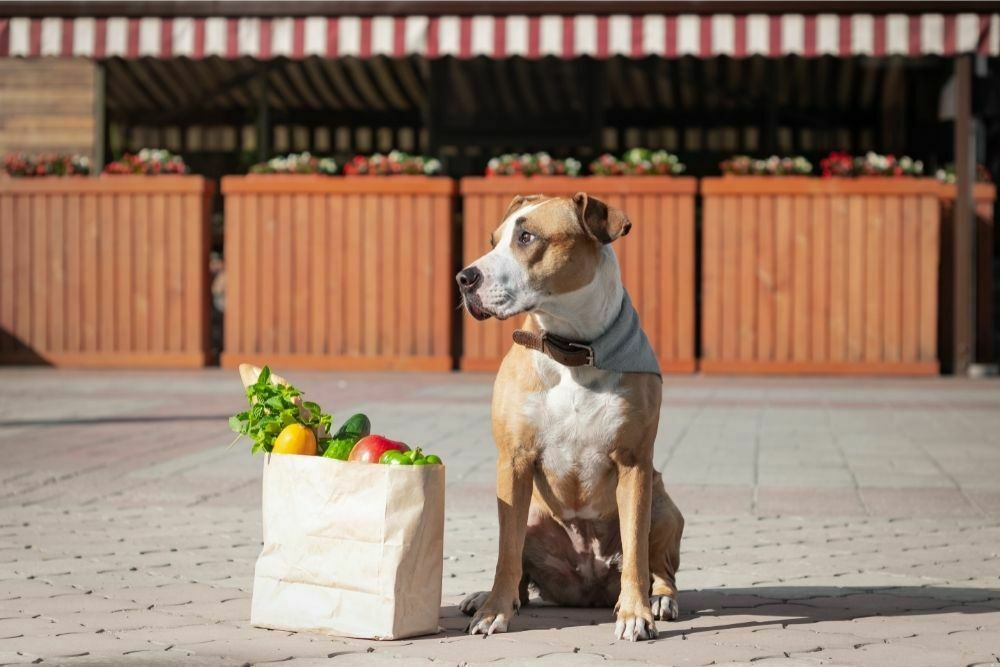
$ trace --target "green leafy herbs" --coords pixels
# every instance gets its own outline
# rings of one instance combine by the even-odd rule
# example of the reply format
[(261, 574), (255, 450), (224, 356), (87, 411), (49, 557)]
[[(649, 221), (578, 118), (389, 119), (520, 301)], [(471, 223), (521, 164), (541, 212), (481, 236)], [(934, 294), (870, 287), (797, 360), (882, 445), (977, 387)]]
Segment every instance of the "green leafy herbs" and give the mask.
[(289, 385), (282, 385), (271, 383), (271, 371), (265, 366), (254, 384), (247, 387), (246, 394), (250, 408), (230, 418), (229, 423), (232, 430), (239, 434), (234, 442), (241, 436), (246, 436), (253, 441), (252, 454), (260, 451), (271, 452), (276, 437), (288, 425), (298, 423), (319, 432), (329, 432), (332, 424), (332, 415), (323, 414), (319, 405), (310, 401), (301, 401), (301, 406), (309, 412), (309, 418), (305, 419), (295, 401), (303, 393)]

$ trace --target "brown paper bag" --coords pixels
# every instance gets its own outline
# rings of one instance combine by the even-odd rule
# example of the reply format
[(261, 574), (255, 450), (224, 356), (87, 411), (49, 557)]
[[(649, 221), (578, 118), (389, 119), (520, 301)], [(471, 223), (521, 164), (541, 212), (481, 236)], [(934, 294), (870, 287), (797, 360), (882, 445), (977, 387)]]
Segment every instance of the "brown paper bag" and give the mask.
[[(250, 622), (255, 626), (292, 631), (316, 631), (334, 635), (378, 639), (396, 639), (438, 632), (442, 584), (445, 466), (397, 466), (345, 462), (316, 456), (268, 455), (264, 463), (262, 506), (264, 543), (255, 568)], [(260, 369), (245, 364), (239, 369), (245, 386), (257, 380)], [(272, 375), (272, 381), (284, 383), (282, 378)]]
[(263, 480), (263, 548), (255, 567), (251, 615), (252, 625), (292, 631), (313, 631), (360, 638), (394, 639), (438, 632), (442, 582), (445, 472), (443, 466), (395, 466), (344, 462), (320, 457), (271, 454), (265, 464)]

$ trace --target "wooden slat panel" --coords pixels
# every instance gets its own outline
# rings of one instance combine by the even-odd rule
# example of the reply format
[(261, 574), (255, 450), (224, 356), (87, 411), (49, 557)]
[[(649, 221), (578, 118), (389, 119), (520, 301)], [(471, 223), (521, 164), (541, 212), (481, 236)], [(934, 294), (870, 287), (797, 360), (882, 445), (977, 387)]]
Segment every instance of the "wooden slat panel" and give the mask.
[(851, 361), (861, 361), (864, 355), (865, 343), (864, 317), (865, 313), (865, 285), (866, 243), (864, 197), (852, 194), (849, 198), (848, 209), (848, 242), (847, 246), (848, 268), (847, 280), (848, 284), (847, 333), (847, 358)]
[(677, 276), (680, 270), (677, 243), (681, 225), (677, 217), (678, 197), (660, 198), (651, 195), (644, 195), (641, 221), (643, 226), (633, 243), (641, 248), (644, 284), (641, 306), (641, 323), (653, 343), (654, 350), (661, 359), (675, 359), (678, 353), (677, 323), (681, 296)]
[(347, 312), (344, 324), (346, 331), (346, 345), (345, 350), (348, 355), (360, 355), (362, 350), (363, 332), (363, 310), (362, 297), (367, 284), (368, 275), (362, 270), (363, 262), (362, 254), (364, 251), (361, 212), (362, 203), (360, 195), (349, 195), (347, 199), (346, 238), (345, 285), (356, 285), (356, 289), (346, 289)]
[(920, 315), (919, 360), (928, 362), (936, 359), (937, 352), (936, 327), (939, 242), (939, 212), (936, 198), (930, 195), (920, 197), (920, 277), (921, 282), (920, 293)]
[(275, 211), (276, 201), (274, 197), (258, 197), (258, 214), (257, 235), (251, 248), (254, 255), (253, 266), (259, 269), (270, 265), (274, 267), (270, 279), (258, 273), (257, 292), (260, 296), (257, 311), (257, 320), (260, 324), (256, 349), (264, 354), (278, 352), (276, 333), (278, 303), (275, 291), (280, 287), (278, 277), (282, 275), (281, 258), (277, 244), (276, 215)]
[[(361, 212), (362, 229), (360, 233), (361, 244), (363, 248), (361, 272), (364, 277), (363, 301), (361, 311), (363, 330), (361, 344), (362, 354), (369, 356), (378, 356), (379, 313), (378, 302), (379, 298), (385, 298), (382, 275), (384, 268), (380, 260), (382, 239), (379, 218), (379, 200), (382, 195), (374, 194), (362, 195)], [(428, 256), (420, 254), (418, 250), (418, 256), (426, 262)]]
[(98, 319), (99, 315), (98, 306), (99, 285), (93, 283), (94, 277), (98, 276), (98, 239), (99, 235), (97, 213), (97, 194), (88, 194), (83, 199), (83, 220), (81, 238), (83, 249), (82, 279), (86, 281), (83, 286), (83, 316), (82, 320), (83, 336), (83, 352), (94, 353), (98, 352)]
[(398, 238), (397, 198), (389, 195), (379, 195), (379, 204), (381, 246), (379, 263), (386, 268), (382, 273), (383, 285), (383, 294), (379, 299), (381, 309), (379, 315), (380, 320), (378, 354), (392, 356), (398, 355), (397, 332), (400, 324), (396, 316), (399, 291), (402, 287), (402, 281), (410, 279), (401, 275), (397, 270), (399, 253)]
[[(247, 353), (258, 353), (264, 351), (263, 343), (264, 331), (268, 321), (261, 311), (265, 294), (262, 282), (268, 282), (262, 269), (261, 253), (270, 251), (270, 247), (263, 246), (264, 227), (262, 198), (249, 194), (238, 195), (243, 202), (242, 213), (245, 217), (242, 223), (243, 234), (242, 243), (238, 251), (246, 258), (243, 264), (245, 268), (242, 272), (244, 283), (239, 289), (244, 295), (242, 303), (245, 317), (236, 321), (227, 313), (225, 326), (237, 326), (241, 328), (242, 347), (235, 349)], [(244, 326), (243, 322), (255, 322), (257, 326)]]
[(15, 233), (19, 230), (15, 220), (14, 196), (9, 193), (0, 193), (0, 353), (9, 353), (14, 351), (15, 311), (15, 287), (16, 275), (15, 258), (16, 246)]
[[(674, 318), (674, 332), (677, 352), (674, 358), (681, 368), (688, 368), (688, 372), (693, 369), (695, 354), (694, 348), (695, 330), (695, 259), (696, 255), (695, 240), (694, 198), (693, 194), (677, 194), (672, 197), (676, 203), (675, 235), (669, 238), (662, 236), (661, 252), (665, 255), (672, 254), (675, 259), (673, 275), (676, 284), (677, 300), (676, 314)], [(666, 243), (676, 237), (676, 246), (672, 251), (666, 248)], [(669, 228), (664, 221), (661, 231)]]
[(830, 255), (830, 294), (829, 361), (841, 363), (846, 361), (848, 356), (849, 286), (848, 276), (849, 270), (849, 254), (850, 226), (848, 197), (841, 195), (836, 195), (828, 198), (829, 221), (831, 250)]
[[(273, 295), (271, 307), (260, 298), (257, 317), (250, 318), (245, 302), (239, 322), (227, 312), (226, 326), (241, 328), (241, 335), (226, 341), (247, 341), (254, 335), (272, 340), (258, 350), (226, 348), (220, 361), (227, 366), (254, 359), (288, 367), (317, 368), (385, 368), (445, 370), (451, 367), (451, 311), (446, 290), (451, 279), (450, 208), (452, 185), (442, 179), (337, 179), (304, 177), (276, 177), (279, 187), (266, 176), (224, 178), (223, 191), (228, 199), (253, 196), (261, 202), (262, 220), (276, 220), (277, 229), (266, 230), (292, 241), (269, 237), (240, 247), (242, 266), (251, 266), (248, 257), (262, 246), (269, 250), (255, 261), (274, 262), (273, 274), (282, 276), (282, 294)], [(248, 205), (226, 207), (226, 229), (244, 223), (233, 216), (247, 216)], [(352, 180), (356, 188), (345, 187), (344, 180)], [(238, 290), (248, 293), (245, 280)]]
[(740, 221), (737, 214), (738, 204), (736, 197), (727, 195), (722, 202), (721, 223), (722, 234), (721, 275), (721, 298), (722, 302), (721, 323), (722, 359), (736, 359), (738, 355), (739, 281), (739, 269)]
[(416, 340), (416, 332), (410, 323), (415, 322), (415, 294), (416, 286), (413, 277), (419, 258), (415, 256), (416, 222), (415, 195), (402, 195), (400, 199), (400, 275), (408, 276), (400, 292), (399, 321), (406, 324), (401, 326), (400, 355), (404, 357), (417, 355)]
[[(225, 264), (226, 281), (225, 286), (225, 310), (223, 347), (230, 350), (245, 349), (241, 336), (244, 328), (236, 325), (245, 317), (242, 300), (244, 292), (247, 286), (244, 266), (245, 259), (242, 250), (243, 240), (246, 233), (246, 226), (244, 208), (246, 204), (246, 197), (242, 195), (233, 195), (224, 202), (226, 216), (235, 223), (227, 225), (223, 240), (224, 246), (223, 253)], [(230, 321), (234, 326), (229, 326)]]
[(451, 297), (454, 292), (453, 271), (451, 256), (453, 244), (452, 237), (451, 200), (448, 196), (432, 195), (432, 208), (430, 222), (432, 229), (433, 250), (431, 283), (429, 287), (432, 295), (431, 314), (433, 322), (433, 347), (431, 351), (432, 356), (444, 358), (452, 356), (452, 323), (453, 301)]
[[(66, 207), (66, 260), (67, 282), (66, 307), (67, 329), (66, 352), (78, 352), (82, 350), (83, 340), (83, 329), (82, 324), (84, 280), (82, 274), (82, 255), (83, 251), (82, 234), (82, 202), (80, 196), (73, 194), (65, 195)], [(140, 279), (137, 273), (136, 280)]]
[[(204, 340), (193, 350), (184, 345), (186, 327), (204, 329), (205, 315), (183, 310), (186, 275), (184, 271), (183, 226), (178, 183), (205, 188), (205, 181), (197, 177), (183, 178), (111, 177), (95, 179), (51, 178), (5, 180), (0, 187), (0, 211), (3, 217), (0, 241), (9, 244), (0, 255), (0, 275), (9, 286), (0, 290), (0, 307), (4, 322), (20, 343), (7, 339), (0, 346), (0, 362), (35, 362), (87, 366), (118, 366), (129, 363), (159, 366), (205, 364)], [(207, 231), (207, 217), (202, 210), (197, 225)], [(193, 259), (204, 268), (208, 252)]]
[(66, 288), (64, 255), (65, 251), (64, 224), (65, 201), (61, 198), (50, 197), (48, 203), (48, 242), (46, 264), (49, 276), (49, 288), (46, 295), (48, 303), (49, 334), (48, 349), (54, 352), (65, 351), (65, 304)]
[(811, 199), (803, 196), (796, 196), (793, 203), (793, 269), (792, 302), (792, 358), (799, 362), (807, 362), (810, 358), (810, 328), (811, 306), (810, 302), (811, 284), (810, 267), (813, 260), (811, 256)]
[(120, 277), (116, 286), (116, 329), (117, 343), (120, 350), (131, 352), (135, 350), (135, 331), (133, 325), (133, 315), (134, 303), (132, 291), (132, 285), (135, 268), (134, 261), (133, 236), (134, 230), (132, 197), (127, 195), (116, 198), (115, 225), (114, 233), (116, 242), (115, 255)]
[(330, 260), (330, 246), (327, 233), (328, 225), (325, 217), (327, 201), (323, 195), (317, 194), (308, 198), (308, 210), (309, 232), (311, 241), (309, 250), (310, 282), (307, 293), (315, 300), (310, 306), (310, 329), (308, 355), (322, 355), (326, 353), (328, 319), (330, 310), (335, 308), (328, 295), (329, 283), (334, 280), (333, 274), (334, 268)]
[(902, 213), (900, 197), (890, 196), (885, 199), (884, 243), (883, 286), (883, 313), (882, 318), (884, 323), (883, 340), (883, 360), (890, 362), (897, 362), (901, 360), (901, 329), (900, 325), (902, 309), (901, 302), (901, 243)]
[(757, 301), (758, 283), (757, 279), (758, 227), (756, 199), (751, 195), (739, 195), (740, 262), (739, 269), (739, 285), (738, 358), (742, 360), (751, 360), (756, 357), (757, 337)]
[(722, 234), (720, 219), (721, 198), (715, 197), (704, 201), (702, 209), (702, 267), (700, 284), (702, 303), (701, 352), (704, 357), (719, 359), (722, 355), (720, 333), (721, 301), (720, 266), (721, 240)]
[(311, 235), (312, 227), (309, 216), (311, 195), (296, 194), (292, 196), (291, 209), (292, 214), (288, 232), (292, 242), (292, 255), (293, 267), (289, 277), (294, 276), (294, 288), (290, 296), (294, 301), (294, 312), (290, 322), (294, 322), (292, 329), (292, 348), (295, 353), (306, 354), (309, 350), (309, 338), (313, 320), (320, 316), (319, 310), (323, 306), (312, 299), (310, 274), (323, 270), (321, 266), (312, 264), (311, 259), (314, 240)]
[(814, 363), (828, 360), (829, 352), (828, 344), (830, 315), (830, 286), (831, 278), (830, 253), (829, 200), (825, 197), (815, 197), (811, 203), (811, 259), (810, 263), (812, 287), (810, 301), (811, 359)]
[(277, 284), (274, 291), (275, 305), (272, 316), (274, 331), (274, 352), (292, 351), (292, 331), (298, 327), (299, 320), (294, 310), (295, 297), (294, 293), (295, 281), (293, 226), (291, 194), (283, 194), (276, 196), (274, 215), (275, 267), (274, 277)]
[(167, 335), (166, 345), (169, 352), (183, 352), (185, 345), (185, 284), (187, 276), (185, 269), (186, 250), (185, 245), (188, 222), (185, 218), (183, 197), (168, 197), (167, 202), (167, 222), (169, 226), (167, 244), (164, 250), (167, 256), (167, 310), (165, 314)]
[(432, 248), (432, 204), (430, 195), (419, 195), (416, 202), (417, 220), (417, 236), (415, 248), (418, 254), (417, 271), (415, 275), (416, 299), (417, 312), (414, 324), (417, 334), (417, 354), (423, 356), (431, 356), (431, 332), (433, 328), (434, 315), (431, 311), (431, 283), (430, 278), (432, 270), (429, 259), (433, 257)]
[[(102, 352), (111, 353), (118, 349), (123, 349), (121, 342), (117, 340), (116, 322), (117, 300), (116, 284), (118, 280), (126, 280), (127, 276), (122, 276), (115, 261), (117, 237), (115, 232), (116, 198), (110, 194), (102, 194), (98, 199), (99, 259), (100, 293), (99, 300), (99, 345)], [(165, 244), (161, 251), (165, 253), (171, 249), (171, 244)]]
[(775, 330), (777, 279), (778, 274), (775, 262), (775, 238), (776, 222), (774, 216), (774, 207), (775, 199), (771, 197), (759, 197), (757, 222), (759, 250), (757, 272), (758, 289), (757, 300), (757, 323), (759, 330), (757, 334), (757, 359), (770, 360), (775, 359)]
[(882, 304), (884, 265), (882, 241), (884, 233), (884, 214), (883, 197), (868, 195), (865, 200), (865, 245), (863, 250), (865, 254), (864, 337), (864, 357), (866, 361), (874, 362), (880, 360), (883, 354), (882, 335), (883, 308)]
[(919, 329), (920, 273), (919, 263), (920, 255), (920, 229), (919, 202), (911, 197), (903, 197), (902, 202), (902, 253), (901, 266), (902, 270), (901, 281), (902, 286), (901, 305), (901, 334), (902, 344), (901, 355), (904, 360), (916, 360), (919, 355)]
[[(707, 372), (844, 373), (936, 373), (937, 266), (935, 257), (940, 248), (935, 184), (904, 179), (767, 179), (730, 177), (704, 180), (704, 280), (703, 334), (717, 328), (750, 326), (757, 342), (747, 350), (741, 345), (738, 359), (704, 344), (702, 368)], [(727, 230), (724, 220), (713, 226), (715, 217), (736, 218), (740, 227), (739, 322), (732, 321), (725, 307), (717, 324), (712, 296), (713, 266), (709, 260), (714, 228)], [(741, 204), (733, 213), (724, 208), (730, 197), (760, 197), (758, 207)], [(759, 289), (746, 290), (746, 256), (753, 257)], [(756, 321), (748, 325), (743, 313), (756, 312)], [(773, 269), (773, 291), (768, 284)], [(747, 231), (756, 224), (757, 234)], [(756, 251), (747, 249), (755, 241)], [(727, 233), (721, 243), (730, 242)]]
[(150, 254), (152, 258), (152, 280), (150, 285), (151, 337), (151, 347), (153, 352), (161, 354), (166, 352), (167, 308), (167, 262), (163, 251), (167, 246), (167, 225), (171, 223), (167, 216), (166, 196), (156, 192), (152, 197), (151, 206), (151, 243)]
[(774, 360), (786, 361), (791, 359), (792, 331), (792, 267), (794, 259), (793, 254), (793, 200), (791, 196), (781, 195), (776, 198), (775, 207), (776, 211), (775, 228), (775, 301)]
[(31, 265), (31, 242), (32, 216), (29, 197), (21, 195), (14, 197), (14, 218), (16, 222), (27, 221), (19, 224), (14, 237), (16, 248), (13, 260), (15, 279), (15, 300), (13, 333), (16, 340), (15, 348), (20, 350), (31, 343), (31, 328), (32, 298), (30, 285)]
[(35, 341), (47, 350), (51, 344), (48, 338), (48, 275), (46, 259), (48, 252), (47, 215), (46, 197), (34, 194), (31, 198), (32, 229), (31, 234), (31, 284), (30, 282), (32, 316), (30, 340)]

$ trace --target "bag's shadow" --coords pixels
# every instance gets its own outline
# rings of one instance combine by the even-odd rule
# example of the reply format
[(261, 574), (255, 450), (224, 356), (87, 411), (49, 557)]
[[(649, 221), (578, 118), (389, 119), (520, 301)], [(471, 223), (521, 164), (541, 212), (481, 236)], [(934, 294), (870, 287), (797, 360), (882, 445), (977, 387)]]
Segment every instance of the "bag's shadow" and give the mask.
[[(765, 586), (748, 588), (718, 588), (680, 592), (681, 615), (677, 623), (658, 622), (659, 639), (702, 632), (716, 632), (730, 629), (813, 624), (824, 621), (851, 620), (867, 617), (901, 617), (945, 613), (987, 613), (1000, 611), (1000, 589), (989, 588), (925, 587), (906, 586), (858, 587)], [(533, 600), (531, 604), (523, 608), (511, 624), (511, 631), (555, 629), (614, 623), (613, 610), (606, 608), (570, 608), (553, 606)], [(463, 635), (469, 619), (454, 605), (441, 608), (441, 624), (447, 637)], [(718, 618), (750, 616), (755, 618), (692, 625), (691, 621), (706, 617)]]

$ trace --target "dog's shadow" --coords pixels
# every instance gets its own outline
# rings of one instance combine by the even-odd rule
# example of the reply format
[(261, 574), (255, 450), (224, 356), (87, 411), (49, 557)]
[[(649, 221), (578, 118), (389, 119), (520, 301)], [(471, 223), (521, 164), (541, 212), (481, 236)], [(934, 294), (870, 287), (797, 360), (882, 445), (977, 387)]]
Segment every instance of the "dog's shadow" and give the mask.
[[(703, 632), (716, 632), (729, 629), (805, 625), (826, 621), (846, 621), (869, 617), (902, 617), (946, 613), (994, 613), (1000, 611), (1000, 589), (980, 588), (894, 586), (874, 587), (831, 587), (786, 586), (782, 587), (719, 588), (680, 592), (681, 615), (676, 623), (657, 622), (660, 639)], [(533, 600), (512, 621), (510, 631), (558, 629), (614, 623), (613, 610), (606, 608), (569, 608), (550, 605)], [(463, 635), (470, 620), (455, 605), (442, 607), (441, 624), (447, 637)], [(734, 616), (731, 623), (724, 620)]]

